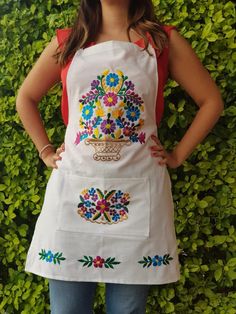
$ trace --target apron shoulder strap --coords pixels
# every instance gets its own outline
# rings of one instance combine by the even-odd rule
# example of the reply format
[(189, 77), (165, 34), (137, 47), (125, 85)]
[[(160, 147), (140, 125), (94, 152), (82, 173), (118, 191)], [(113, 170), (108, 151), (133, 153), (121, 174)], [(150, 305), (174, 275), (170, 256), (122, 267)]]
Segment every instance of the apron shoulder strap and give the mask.
[[(157, 96), (156, 113), (156, 120), (158, 127), (159, 125), (163, 115), (164, 109), (164, 91), (165, 85), (167, 81), (169, 73), (168, 68), (169, 47), (168, 43), (164, 48), (161, 54), (159, 54), (159, 51), (155, 50), (156, 54), (157, 61), (158, 67), (158, 92)], [(174, 28), (177, 30), (176, 26), (170, 25), (163, 25), (162, 28), (167, 34), (169, 39), (170, 38), (171, 32)]]
[[(61, 113), (64, 124), (67, 125), (68, 123), (68, 98), (67, 93), (66, 80), (67, 74), (71, 60), (66, 64), (66, 66), (61, 69), (61, 74), (62, 88), (61, 107)], [(71, 31), (71, 28), (66, 28), (64, 29), (58, 29), (56, 30), (56, 34), (58, 42), (60, 49), (62, 49), (66, 39), (67, 39)]]

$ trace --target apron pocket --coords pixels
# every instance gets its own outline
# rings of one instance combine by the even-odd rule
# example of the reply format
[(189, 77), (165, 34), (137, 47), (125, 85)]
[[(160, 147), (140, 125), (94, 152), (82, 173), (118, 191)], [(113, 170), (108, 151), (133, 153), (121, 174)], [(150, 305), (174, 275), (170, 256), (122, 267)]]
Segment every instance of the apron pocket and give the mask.
[(87, 177), (69, 172), (58, 170), (63, 177), (63, 186), (60, 195), (56, 196), (60, 198), (59, 204), (56, 231), (63, 231), (94, 234), (106, 236), (120, 237), (145, 238), (149, 237), (150, 215), (150, 182), (148, 177), (132, 178), (119, 178)]

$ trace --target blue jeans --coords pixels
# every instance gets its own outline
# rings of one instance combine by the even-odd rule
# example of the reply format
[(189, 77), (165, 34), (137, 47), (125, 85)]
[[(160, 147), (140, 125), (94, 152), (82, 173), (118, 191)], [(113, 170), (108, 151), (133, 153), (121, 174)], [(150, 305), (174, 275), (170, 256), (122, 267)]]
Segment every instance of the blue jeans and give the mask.
[[(93, 304), (97, 283), (89, 282), (61, 281), (63, 280), (48, 279), (49, 283), (49, 292), (51, 312), (53, 314), (93, 314)], [(105, 297), (106, 303), (106, 314), (145, 314), (145, 309), (150, 285), (121, 284), (106, 283), (106, 293)]]

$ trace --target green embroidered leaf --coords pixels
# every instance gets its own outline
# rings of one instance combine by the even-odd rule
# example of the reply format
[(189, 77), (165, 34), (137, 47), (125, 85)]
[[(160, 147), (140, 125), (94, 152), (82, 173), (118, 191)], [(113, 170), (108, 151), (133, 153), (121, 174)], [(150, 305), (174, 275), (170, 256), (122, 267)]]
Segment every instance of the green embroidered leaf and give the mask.
[(80, 194), (80, 199), (82, 202), (83, 203), (84, 203), (84, 199)]
[(109, 214), (104, 212), (104, 217), (105, 217), (107, 221), (111, 222), (111, 218)]
[(108, 200), (113, 196), (116, 191), (117, 190), (111, 190), (110, 192), (105, 195), (105, 199)]
[(96, 190), (101, 200), (102, 198), (103, 200), (104, 196), (101, 190), (97, 188)]
[(99, 212), (95, 214), (93, 218), (93, 220), (97, 220), (101, 215), (101, 213)]

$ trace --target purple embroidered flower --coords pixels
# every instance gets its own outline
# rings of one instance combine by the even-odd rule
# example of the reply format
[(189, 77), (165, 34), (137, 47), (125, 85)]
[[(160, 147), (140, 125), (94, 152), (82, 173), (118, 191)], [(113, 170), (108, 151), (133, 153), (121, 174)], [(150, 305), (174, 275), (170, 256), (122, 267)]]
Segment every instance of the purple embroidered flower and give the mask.
[(134, 90), (134, 84), (130, 81), (126, 81), (125, 84), (127, 87), (127, 89)]
[(93, 80), (91, 84), (91, 88), (93, 89), (97, 89), (96, 88), (99, 84), (99, 80)]
[(116, 126), (113, 120), (107, 119), (108, 120), (104, 120), (101, 124), (101, 128), (102, 132), (106, 134), (110, 134), (113, 133), (116, 128)]
[(98, 196), (99, 195), (95, 194), (92, 196), (92, 200), (95, 201), (98, 199)]
[(116, 94), (112, 92), (108, 92), (104, 97), (104, 104), (107, 106), (112, 106), (116, 105), (116, 104), (118, 100), (118, 98)]

